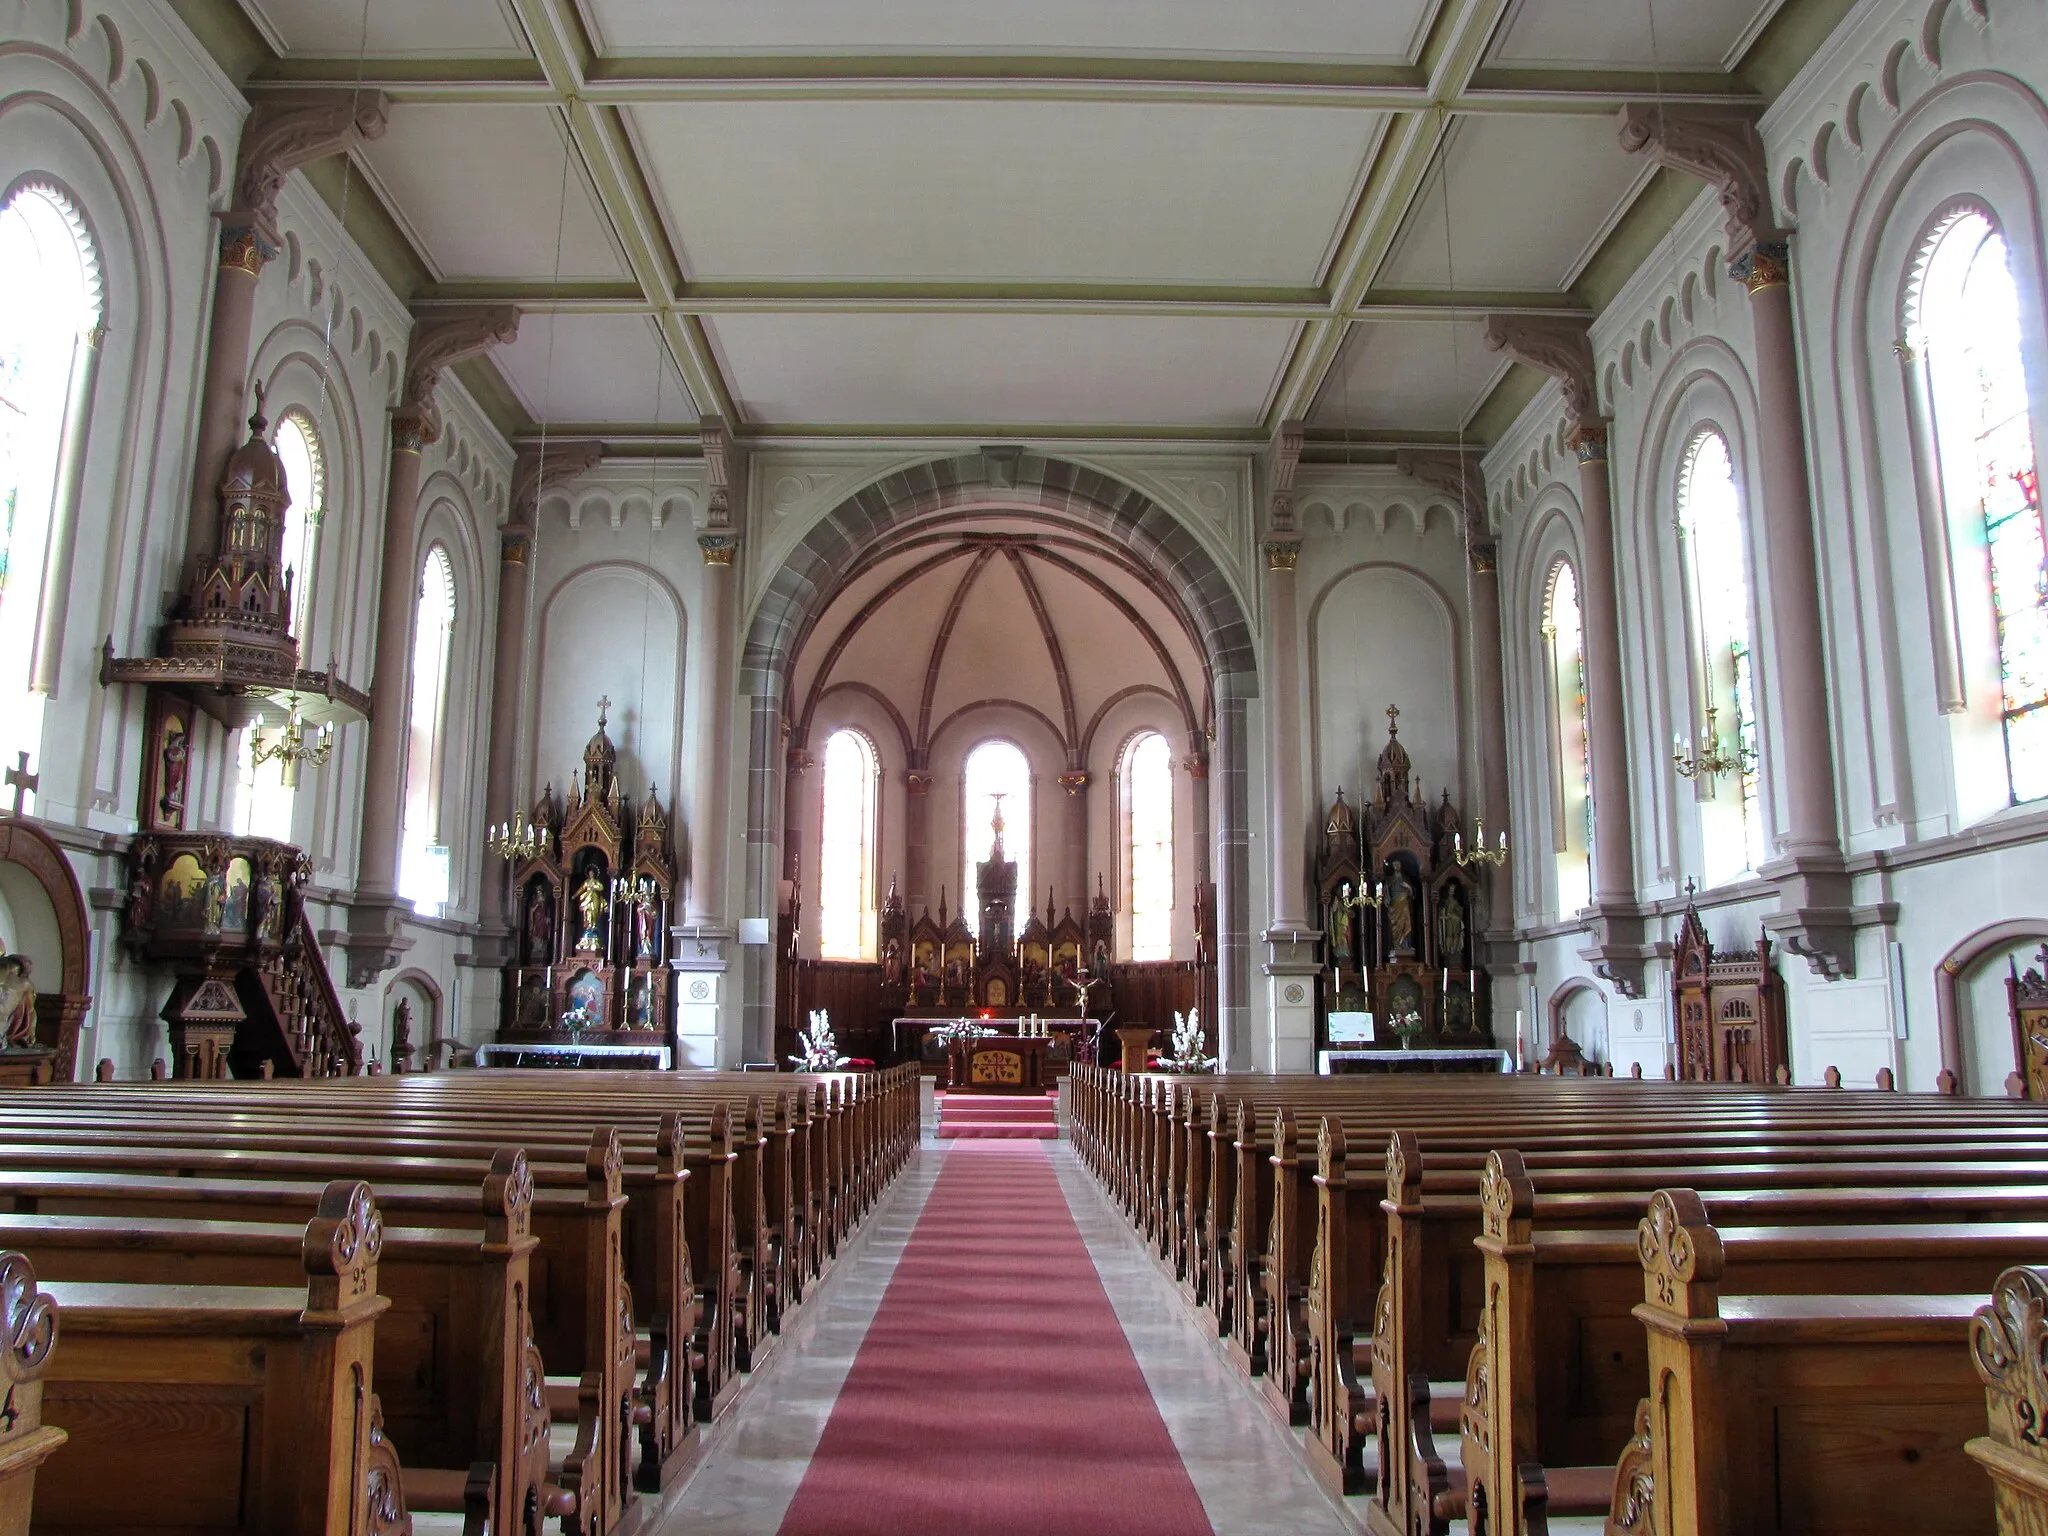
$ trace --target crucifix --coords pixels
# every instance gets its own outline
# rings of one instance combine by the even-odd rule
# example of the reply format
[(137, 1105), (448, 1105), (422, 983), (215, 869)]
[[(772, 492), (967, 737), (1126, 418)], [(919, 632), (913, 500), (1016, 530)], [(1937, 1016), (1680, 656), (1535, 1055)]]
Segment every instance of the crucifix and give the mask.
[(26, 793), (35, 792), (39, 787), (39, 773), (29, 772), (29, 754), (22, 750), (18, 755), (17, 766), (7, 769), (4, 776), (5, 783), (14, 790), (12, 816), (19, 818), (24, 814), (23, 802)]

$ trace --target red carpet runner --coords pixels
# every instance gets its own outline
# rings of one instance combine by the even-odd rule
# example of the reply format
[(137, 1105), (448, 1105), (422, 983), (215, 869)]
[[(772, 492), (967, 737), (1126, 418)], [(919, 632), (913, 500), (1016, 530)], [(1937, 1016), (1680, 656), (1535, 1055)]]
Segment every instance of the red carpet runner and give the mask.
[(1034, 1144), (968, 1141), (950, 1149), (779, 1532), (787, 1536), (1210, 1536), (1211, 1527), (1121, 1330), (1045, 1154)]
[(948, 1090), (938, 1098), (939, 1117), (938, 1137), (942, 1139), (1056, 1139), (1058, 1134), (1055, 1100), (1043, 1094), (973, 1094)]

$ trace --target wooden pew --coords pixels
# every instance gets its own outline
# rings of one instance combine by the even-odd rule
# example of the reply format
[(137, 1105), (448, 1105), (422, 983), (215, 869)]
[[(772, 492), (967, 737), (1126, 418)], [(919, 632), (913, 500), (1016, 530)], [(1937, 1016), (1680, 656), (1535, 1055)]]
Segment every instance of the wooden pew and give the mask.
[(67, 1440), (63, 1429), (42, 1423), (43, 1378), (58, 1338), (59, 1324), (56, 1303), (39, 1291), (36, 1273), (26, 1255), (0, 1249), (0, 1536), (26, 1536), (30, 1523), (36, 1474), (43, 1462)]
[(2048, 1412), (2048, 1270), (2022, 1265), (2002, 1274), (1992, 1288), (1989, 1302), (1974, 1313), (1969, 1336), (1972, 1362), (1985, 1389), (1989, 1433), (1971, 1439), (1964, 1449), (1991, 1479), (1999, 1536), (2035, 1536), (2048, 1529)]
[(70, 1439), (46, 1460), (37, 1488), (37, 1531), (159, 1530), (393, 1536), (410, 1528), (398, 1459), (382, 1436), (373, 1380), (375, 1319), (386, 1309), (377, 1282), (382, 1223), (367, 1185), (337, 1180), (322, 1195), (318, 1213), (303, 1231), (302, 1285), (290, 1288), (55, 1283), (44, 1287), (62, 1314), (63, 1339), (44, 1367), (43, 1403), (64, 1420)]

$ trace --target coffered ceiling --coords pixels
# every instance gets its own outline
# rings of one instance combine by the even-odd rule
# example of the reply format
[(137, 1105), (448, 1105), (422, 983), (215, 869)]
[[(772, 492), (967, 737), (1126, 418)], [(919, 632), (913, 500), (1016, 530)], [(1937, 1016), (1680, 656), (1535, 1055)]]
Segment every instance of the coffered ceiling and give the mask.
[(1495, 430), (1532, 384), (1480, 347), (1478, 317), (1501, 309), (1592, 313), (1651, 250), (1679, 204), (1616, 144), (1615, 111), (1631, 99), (1761, 98), (1847, 10), (1846, 0), (930, 0), (178, 0), (249, 90), (362, 81), (391, 95), (390, 131), (318, 185), (329, 200), (365, 198), (351, 224), (411, 303), (515, 302), (528, 314), (521, 341), (467, 375), (506, 426), (676, 440), (714, 411), (755, 439), (1074, 436), (1263, 441), (1283, 419), (1379, 449)]

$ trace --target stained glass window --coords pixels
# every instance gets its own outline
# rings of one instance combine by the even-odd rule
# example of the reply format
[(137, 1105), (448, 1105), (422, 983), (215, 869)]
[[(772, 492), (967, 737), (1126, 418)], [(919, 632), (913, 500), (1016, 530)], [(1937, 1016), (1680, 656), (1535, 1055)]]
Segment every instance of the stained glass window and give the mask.
[(1149, 731), (1133, 739), (1125, 751), (1121, 774), (1125, 808), (1125, 866), (1129, 876), (1127, 897), (1131, 919), (1132, 959), (1139, 961), (1172, 959), (1174, 792), (1172, 749), (1165, 735)]
[(1679, 751), (1697, 757), (1718, 755), (1737, 764), (1724, 774), (1699, 776), (1706, 882), (1715, 884), (1755, 869), (1765, 858), (1750, 623), (1750, 587), (1741, 500), (1728, 443), (1720, 433), (1708, 430), (1695, 437), (1687, 448), (1679, 481), (1679, 522), (1691, 611), (1690, 635), (1698, 650), (1694, 668), (1699, 694), (1692, 707), (1695, 716), (1680, 733)]
[(1952, 527), (1981, 545), (1995, 633), (2000, 692), (1997, 704), (2010, 802), (2015, 804), (2048, 796), (2048, 538), (2044, 538), (2038, 467), (2021, 346), (2022, 316), (2005, 238), (1983, 213), (1969, 209), (1948, 220), (1929, 241), (1915, 295), (1918, 322), (1909, 338), (1924, 362), (1939, 449), (1943, 490)]
[(1031, 908), (1034, 889), (1031, 876), (1031, 773), (1025, 754), (1012, 743), (994, 740), (978, 744), (966, 758), (963, 786), (963, 873), (959, 905), (970, 929), (979, 932), (978, 901), (975, 889), (975, 865), (988, 859), (993, 838), (991, 822), (999, 802), (1004, 823), (1004, 857), (1018, 866), (1017, 906), (1020, 913)]
[(421, 910), (438, 914), (450, 899), (450, 850), (441, 837), (441, 793), (445, 767), (446, 720), (456, 603), (454, 574), (447, 550), (438, 543), (430, 548), (422, 564), (414, 635), (399, 893)]
[(1545, 604), (1543, 631), (1546, 645), (1554, 749), (1554, 840), (1559, 914), (1575, 913), (1591, 901), (1592, 814), (1582, 615), (1574, 569), (1562, 560), (1552, 568)]
[(97, 255), (77, 209), (54, 186), (23, 184), (0, 207), (0, 762), (12, 764), (20, 751), (40, 757), (44, 696), (31, 682), (43, 605), (49, 540), (63, 490), (65, 455), (82, 420), (90, 350), (103, 313)]
[(820, 910), (819, 941), (821, 958), (856, 961), (873, 957), (869, 915), (874, 906), (874, 846), (878, 770), (873, 749), (861, 732), (842, 728), (827, 740), (823, 757), (821, 828), (819, 848)]

